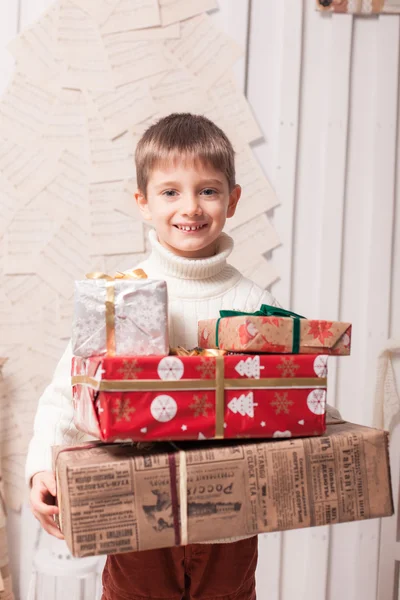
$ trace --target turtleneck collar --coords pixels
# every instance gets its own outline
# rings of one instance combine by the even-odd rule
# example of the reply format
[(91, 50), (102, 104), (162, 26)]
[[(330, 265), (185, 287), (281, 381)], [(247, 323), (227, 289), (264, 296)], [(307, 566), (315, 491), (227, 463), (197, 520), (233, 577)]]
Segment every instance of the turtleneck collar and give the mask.
[(152, 250), (151, 254), (148, 259), (161, 275), (186, 280), (201, 280), (215, 277), (221, 274), (224, 269), (228, 266), (227, 259), (233, 249), (233, 241), (231, 237), (222, 232), (217, 240), (217, 251), (215, 255), (207, 258), (192, 259), (178, 256), (160, 244), (158, 240), (156, 231), (152, 228), (149, 232), (149, 239)]

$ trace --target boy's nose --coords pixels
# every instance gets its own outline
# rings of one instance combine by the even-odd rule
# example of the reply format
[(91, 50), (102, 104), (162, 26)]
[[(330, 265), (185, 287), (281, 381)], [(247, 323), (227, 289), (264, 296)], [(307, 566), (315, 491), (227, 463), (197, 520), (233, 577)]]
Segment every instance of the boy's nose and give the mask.
[(187, 216), (193, 216), (202, 214), (202, 211), (199, 200), (194, 194), (193, 196), (189, 196), (184, 199), (182, 210), (183, 214)]

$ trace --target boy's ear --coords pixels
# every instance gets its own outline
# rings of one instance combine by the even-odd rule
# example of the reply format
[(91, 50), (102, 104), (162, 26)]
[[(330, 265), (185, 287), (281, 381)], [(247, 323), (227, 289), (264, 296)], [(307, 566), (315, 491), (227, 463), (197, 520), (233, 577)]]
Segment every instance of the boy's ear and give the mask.
[(235, 213), (237, 205), (241, 196), (241, 189), (240, 185), (235, 185), (231, 192), (230, 192), (228, 208), (227, 213), (227, 218), (233, 217)]
[(137, 205), (141, 213), (142, 217), (146, 220), (151, 220), (152, 218), (147, 199), (146, 198), (145, 194), (144, 194), (138, 189), (135, 194), (134, 194)]

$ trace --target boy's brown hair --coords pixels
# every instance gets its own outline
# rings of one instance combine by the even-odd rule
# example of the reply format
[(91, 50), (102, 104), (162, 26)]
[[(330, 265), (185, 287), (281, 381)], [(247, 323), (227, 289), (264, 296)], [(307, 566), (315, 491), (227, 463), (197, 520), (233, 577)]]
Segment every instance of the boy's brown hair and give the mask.
[(173, 113), (161, 119), (147, 129), (137, 144), (135, 158), (138, 187), (145, 196), (147, 192), (147, 186), (151, 171), (157, 166), (167, 162), (174, 161), (182, 157), (194, 160), (198, 159), (203, 163), (212, 165), (215, 169), (225, 174), (231, 191), (235, 185), (235, 177), (234, 150), (231, 143), (223, 131), (210, 120), (203, 116), (186, 113)]

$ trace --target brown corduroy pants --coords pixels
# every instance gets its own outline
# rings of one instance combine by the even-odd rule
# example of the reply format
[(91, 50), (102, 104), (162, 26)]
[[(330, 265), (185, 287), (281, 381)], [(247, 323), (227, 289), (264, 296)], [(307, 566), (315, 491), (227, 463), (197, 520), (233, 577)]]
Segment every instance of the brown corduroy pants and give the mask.
[(172, 548), (113, 555), (108, 556), (103, 573), (103, 593), (102, 600), (256, 600), (255, 583), (255, 572), (257, 561), (257, 537), (251, 538), (228, 544), (198, 544)]

